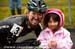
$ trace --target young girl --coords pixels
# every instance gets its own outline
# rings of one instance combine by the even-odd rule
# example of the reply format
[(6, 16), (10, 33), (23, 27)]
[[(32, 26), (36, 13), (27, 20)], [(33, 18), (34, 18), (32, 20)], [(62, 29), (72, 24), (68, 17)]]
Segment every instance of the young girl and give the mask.
[(40, 40), (40, 47), (44, 49), (71, 49), (71, 48), (73, 44), (73, 43), (70, 37), (70, 32), (68, 31), (64, 28), (63, 29), (64, 21), (64, 15), (60, 9), (52, 8), (48, 10), (47, 9), (46, 14), (44, 18), (44, 23), (45, 29), (42, 31), (37, 39), (39, 42)]

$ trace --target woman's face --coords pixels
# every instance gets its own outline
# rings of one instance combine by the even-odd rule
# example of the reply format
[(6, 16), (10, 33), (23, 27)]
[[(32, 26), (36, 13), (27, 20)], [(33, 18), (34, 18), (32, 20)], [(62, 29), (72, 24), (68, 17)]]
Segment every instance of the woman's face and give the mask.
[(29, 11), (27, 17), (28, 15), (29, 21), (31, 24), (31, 25), (35, 25), (40, 24), (38, 23), (42, 20), (43, 14), (41, 13), (36, 12), (32, 11)]
[(48, 27), (52, 30), (56, 30), (58, 27), (58, 21), (55, 21), (51, 18), (53, 17), (51, 17), (48, 23)]

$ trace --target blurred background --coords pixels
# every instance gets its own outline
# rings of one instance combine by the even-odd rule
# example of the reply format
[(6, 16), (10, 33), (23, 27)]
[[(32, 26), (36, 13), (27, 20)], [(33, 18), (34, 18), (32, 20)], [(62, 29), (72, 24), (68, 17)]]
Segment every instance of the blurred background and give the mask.
[[(72, 49), (75, 49), (75, 13), (74, 15), (75, 11), (75, 1), (73, 0), (44, 0), (48, 6), (48, 8), (58, 8), (62, 10), (64, 12), (65, 16), (65, 23), (64, 27), (71, 31), (71, 36), (74, 44)], [(0, 20), (2, 20), (4, 18), (11, 16), (10, 5), (9, 0), (0, 0)], [(21, 3), (22, 5), (21, 9), (22, 7), (22, 12), (21, 10), (23, 16), (24, 14), (25, 9), (26, 11), (26, 3), (30, 0), (20, 0), (23, 2)], [(17, 42), (21, 41), (27, 37), (28, 38), (27, 36), (23, 37), (22, 37), (17, 40)], [(34, 36), (36, 36), (31, 33), (32, 35), (33, 36), (30, 35), (28, 36), (32, 36), (30, 37)], [(17, 16), (17, 13), (16, 14)], [(21, 38), (22, 38), (22, 39), (21, 40)]]

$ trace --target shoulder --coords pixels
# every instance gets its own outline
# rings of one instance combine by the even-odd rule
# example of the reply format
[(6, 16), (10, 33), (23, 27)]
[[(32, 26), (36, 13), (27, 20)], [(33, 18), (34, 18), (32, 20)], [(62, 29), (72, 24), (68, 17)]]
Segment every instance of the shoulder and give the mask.
[(23, 16), (19, 15), (21, 16), (8, 16), (8, 17), (3, 19), (3, 20), (0, 21), (0, 25), (2, 22), (2, 24), (6, 24), (15, 23), (23, 21), (23, 19), (26, 19), (26, 16)]
[(65, 28), (62, 27), (61, 29), (63, 30), (64, 34), (65, 34), (68, 35), (66, 34), (70, 35), (70, 31), (69, 31)]
[(1, 20), (3, 21), (15, 19), (26, 18), (26, 16), (19, 15), (15, 15), (13, 16), (9, 16)]

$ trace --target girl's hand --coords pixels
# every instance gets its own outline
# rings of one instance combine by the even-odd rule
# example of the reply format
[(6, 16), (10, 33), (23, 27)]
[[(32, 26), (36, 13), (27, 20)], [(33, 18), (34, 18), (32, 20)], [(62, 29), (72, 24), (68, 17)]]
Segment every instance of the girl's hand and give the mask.
[(48, 44), (49, 47), (54, 47), (54, 49), (57, 45), (57, 42), (55, 41), (50, 41)]

